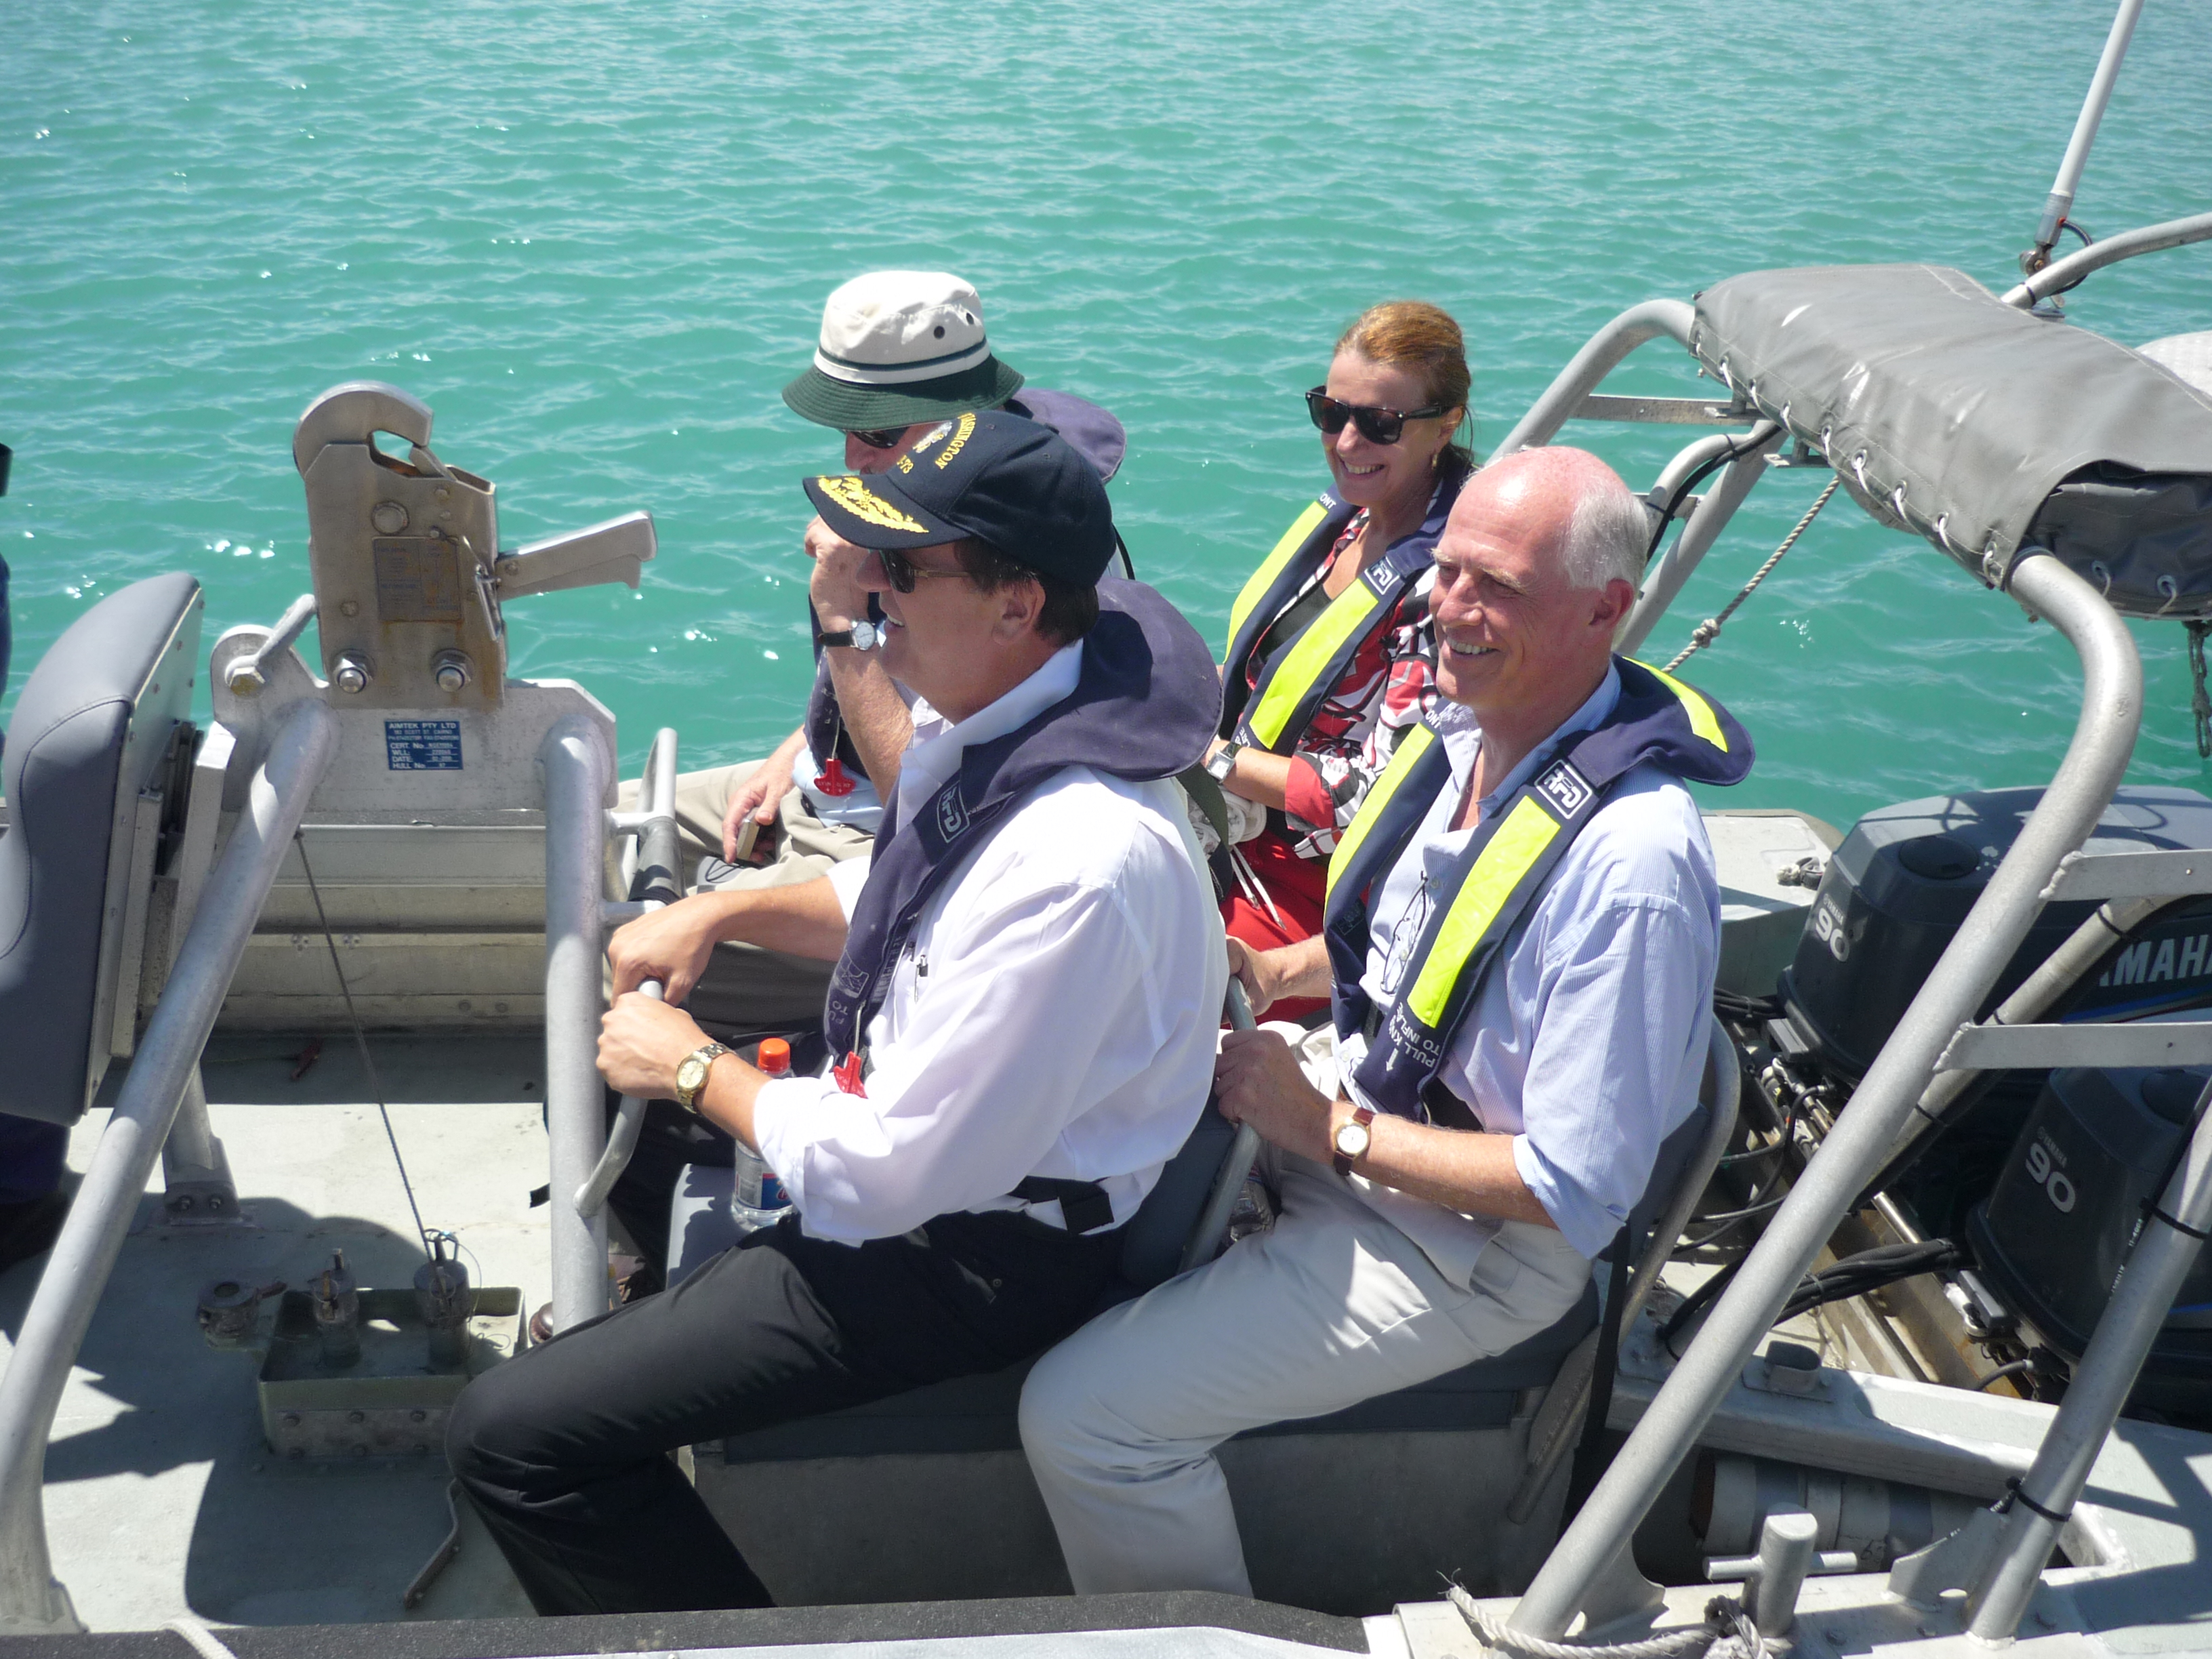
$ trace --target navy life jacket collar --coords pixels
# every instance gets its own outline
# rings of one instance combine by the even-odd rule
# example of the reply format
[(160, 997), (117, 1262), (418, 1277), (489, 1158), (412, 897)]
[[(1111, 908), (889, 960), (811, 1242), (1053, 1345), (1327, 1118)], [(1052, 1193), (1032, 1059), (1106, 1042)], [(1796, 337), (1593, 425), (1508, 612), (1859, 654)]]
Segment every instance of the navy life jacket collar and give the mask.
[[(1433, 1117), (1431, 1092), (1456, 1032), (1504, 945), (1572, 842), (1624, 777), (1647, 762), (1684, 781), (1730, 786), (1747, 776), (1754, 758), (1749, 735), (1717, 703), (1661, 671), (1617, 656), (1621, 692), (1613, 710), (1593, 728), (1549, 739), (1513, 797), (1477, 829), (1432, 894), (1427, 923), (1353, 1079), (1376, 1109), (1425, 1121)], [(1452, 778), (1449, 755), (1434, 726), (1425, 721), (1403, 741), (1333, 856), (1323, 928), (1332, 965), (1332, 1010), (1340, 1039), (1370, 1024), (1377, 1010), (1361, 986), (1370, 936), (1370, 903)]]
[(1081, 765), (1132, 781), (1171, 777), (1193, 766), (1208, 747), (1218, 711), (1219, 690), (1211, 652), (1192, 626), (1158, 592), (1141, 583), (1107, 576), (1097, 586), (1101, 616), (1085, 641), (1080, 674), (1074, 691), (1012, 732), (963, 750), (955, 775), (904, 820), (896, 799), (886, 803), (868, 878), (857, 902), (825, 1002), (824, 1032), (833, 1053), (862, 1051), (866, 1027), (888, 991), (894, 967), (931, 896), (1006, 821), (1024, 795), (1065, 767)]
[(1449, 449), (1439, 457), (1438, 475), (1422, 524), (1396, 540), (1294, 638), (1279, 645), (1263, 666), (1257, 684), (1249, 684), (1251, 654), (1286, 606), (1291, 604), (1329, 554), (1358, 510), (1326, 491), (1291, 526), (1246, 585), (1232, 607), (1231, 642), (1223, 669), (1223, 717), (1218, 733), (1279, 753), (1290, 753), (1367, 639), (1391, 620), (1403, 595), (1433, 563), (1434, 549), (1470, 469)]

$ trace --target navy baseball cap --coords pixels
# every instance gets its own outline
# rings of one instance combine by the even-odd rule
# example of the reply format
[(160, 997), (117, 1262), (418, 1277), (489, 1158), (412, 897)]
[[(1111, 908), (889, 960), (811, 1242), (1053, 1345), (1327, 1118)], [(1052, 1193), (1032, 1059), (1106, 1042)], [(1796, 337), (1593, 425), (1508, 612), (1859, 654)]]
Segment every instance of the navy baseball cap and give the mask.
[(805, 480), (805, 491), (829, 527), (857, 546), (902, 550), (976, 537), (1016, 563), (1075, 586), (1093, 586), (1106, 569), (1117, 546), (1110, 507), (1097, 468), (1049, 428), (1005, 411), (967, 412), (943, 422), (881, 474), (820, 476)]

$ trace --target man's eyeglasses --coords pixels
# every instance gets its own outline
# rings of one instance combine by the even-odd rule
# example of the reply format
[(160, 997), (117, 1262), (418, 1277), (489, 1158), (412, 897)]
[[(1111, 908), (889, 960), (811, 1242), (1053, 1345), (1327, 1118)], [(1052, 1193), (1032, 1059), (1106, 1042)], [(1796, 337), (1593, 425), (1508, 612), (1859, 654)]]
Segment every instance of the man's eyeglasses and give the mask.
[(872, 450), (884, 452), (896, 449), (907, 429), (902, 427), (898, 428), (875, 430), (847, 430), (844, 434)]
[(1394, 445), (1401, 441), (1407, 420), (1436, 417), (1447, 412), (1443, 406), (1432, 406), (1413, 411), (1400, 411), (1379, 407), (1354, 405), (1330, 397), (1324, 387), (1315, 387), (1305, 394), (1311, 421), (1325, 434), (1333, 437), (1340, 434), (1348, 422), (1355, 426), (1362, 436), (1378, 445)]
[(893, 589), (902, 595), (915, 592), (919, 578), (965, 578), (968, 573), (963, 569), (939, 570), (917, 565), (897, 550), (877, 549), (877, 556)]

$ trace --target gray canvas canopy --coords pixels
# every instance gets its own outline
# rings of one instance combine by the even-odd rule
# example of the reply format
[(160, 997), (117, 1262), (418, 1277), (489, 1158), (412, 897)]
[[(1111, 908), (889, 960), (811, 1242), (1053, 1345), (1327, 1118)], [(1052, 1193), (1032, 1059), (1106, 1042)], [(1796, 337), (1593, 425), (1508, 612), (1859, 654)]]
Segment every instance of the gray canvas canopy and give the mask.
[(1721, 282), (1698, 296), (1692, 348), (1708, 372), (1827, 457), (1851, 495), (1880, 522), (1925, 537), (1985, 582), (2001, 580), (2021, 547), (2046, 547), (2099, 588), (2125, 615), (2179, 618), (2212, 616), (2212, 397), (2135, 351), (2063, 321), (2038, 318), (2006, 305), (1961, 271), (1930, 265), (1798, 268), (1750, 273)]

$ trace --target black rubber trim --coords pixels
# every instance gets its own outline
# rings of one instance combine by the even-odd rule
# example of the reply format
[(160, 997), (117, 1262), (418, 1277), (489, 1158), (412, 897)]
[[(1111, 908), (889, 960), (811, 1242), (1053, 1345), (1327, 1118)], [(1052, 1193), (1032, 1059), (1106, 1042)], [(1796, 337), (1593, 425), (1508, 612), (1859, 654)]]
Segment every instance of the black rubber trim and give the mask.
[[(550, 1659), (561, 1656), (1109, 1631), (1202, 1627), (1229, 1630), (1346, 1654), (1370, 1652), (1361, 1621), (1218, 1593), (1176, 1592), (645, 1614), (350, 1625), (217, 1628), (218, 1637), (241, 1659)], [(195, 1659), (191, 1645), (173, 1632), (149, 1632), (0, 1638), (0, 1659)]]
[(2028, 1496), (2022, 1488), (2021, 1477), (2009, 1477), (2006, 1482), (2007, 1494), (2001, 1505), (2001, 1509), (2008, 1509), (2014, 1503), (2056, 1525), (2063, 1526), (2070, 1519), (2071, 1512), (2060, 1513), (2049, 1509)]
[(2212, 1231), (2197, 1228), (2178, 1219), (2154, 1204), (2148, 1206), (2148, 1212), (2151, 1217), (2185, 1236), (2201, 1242), (2212, 1239)]

